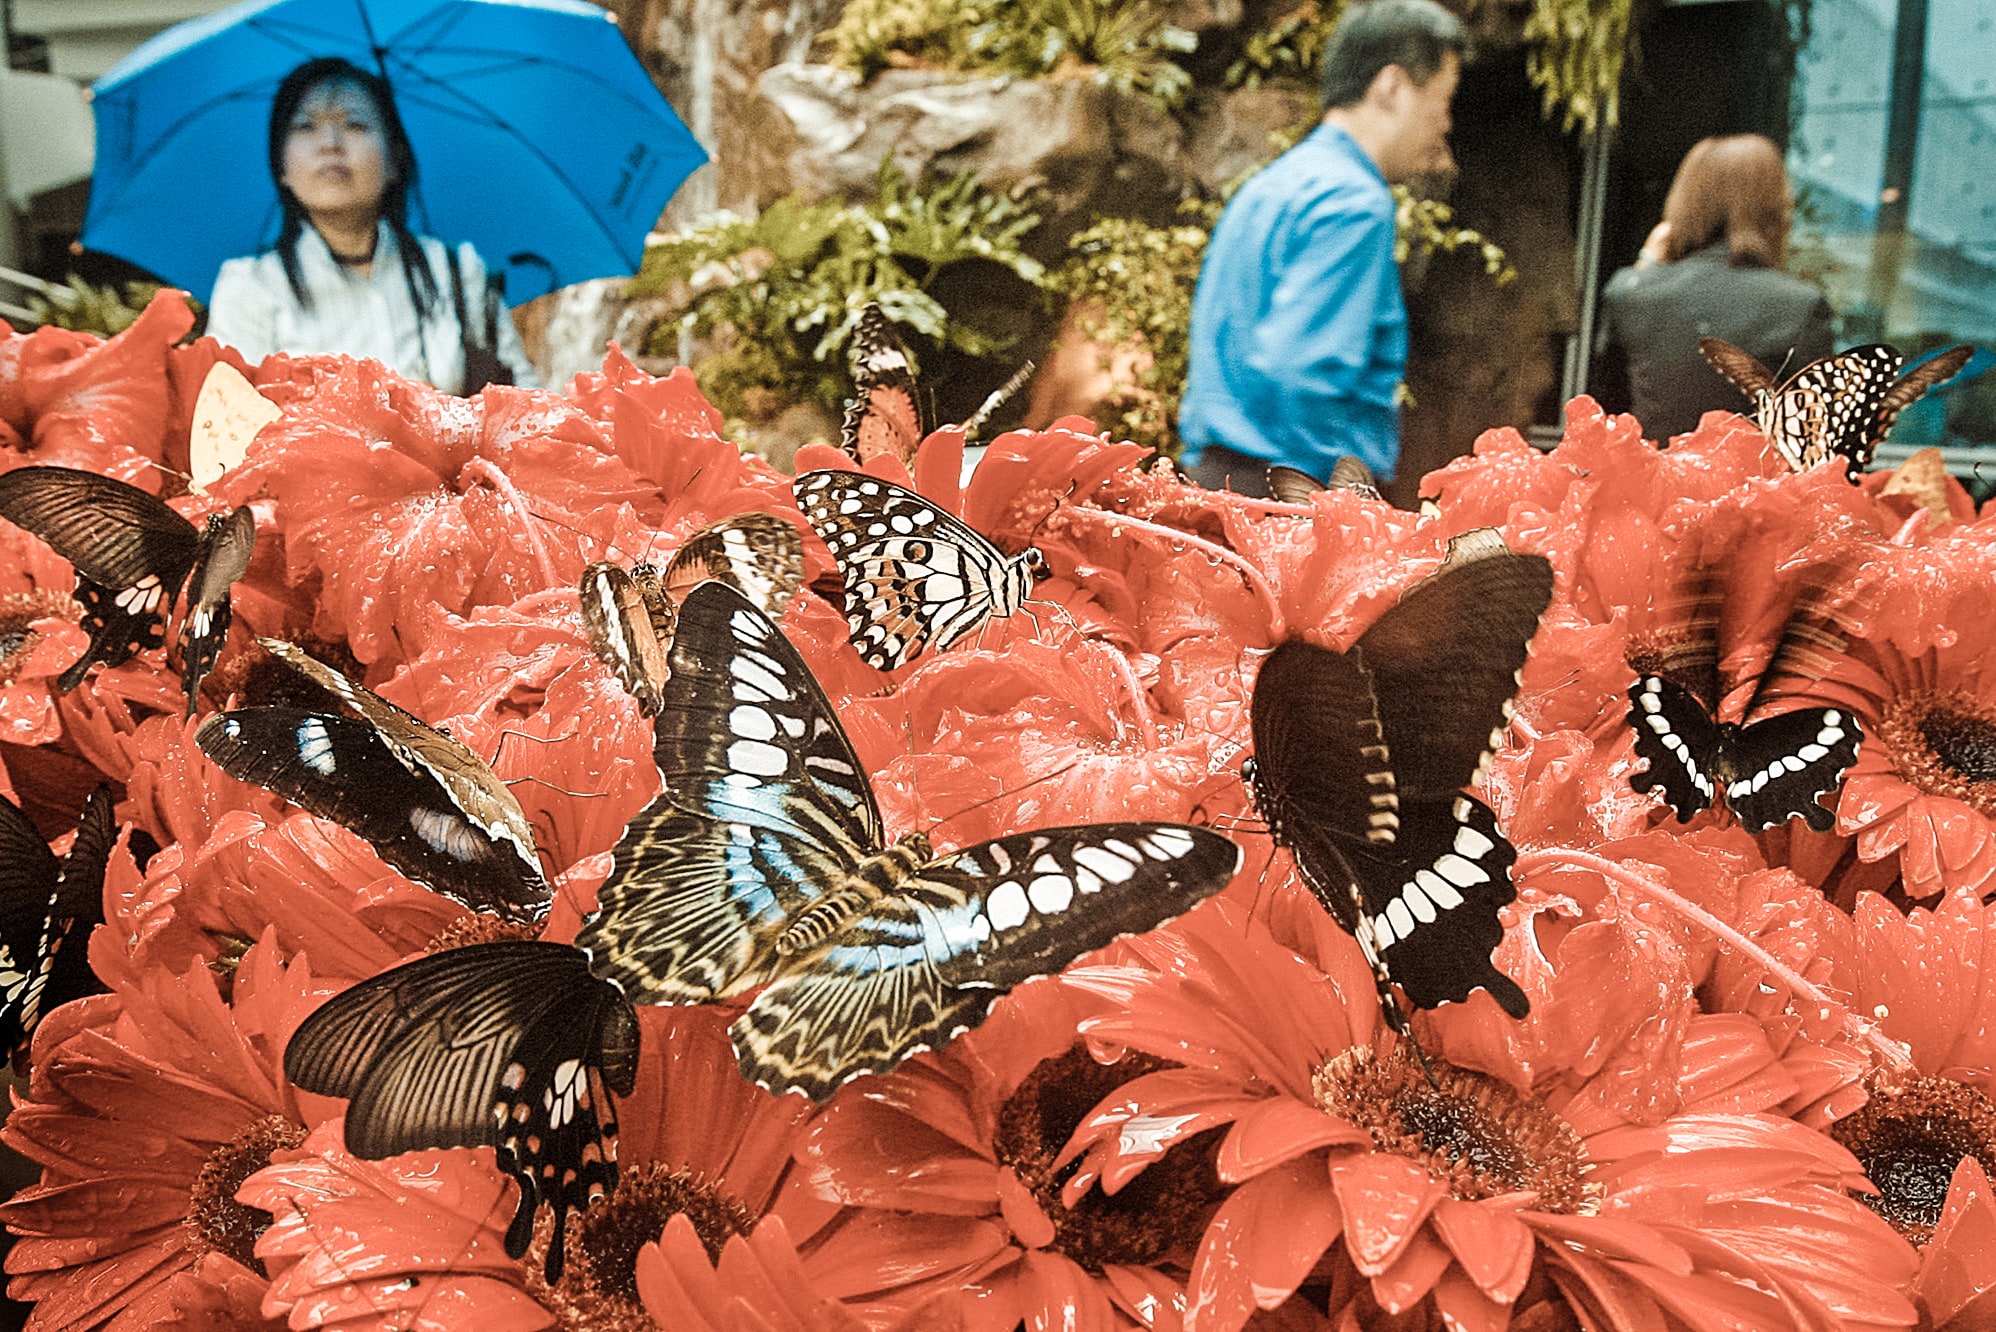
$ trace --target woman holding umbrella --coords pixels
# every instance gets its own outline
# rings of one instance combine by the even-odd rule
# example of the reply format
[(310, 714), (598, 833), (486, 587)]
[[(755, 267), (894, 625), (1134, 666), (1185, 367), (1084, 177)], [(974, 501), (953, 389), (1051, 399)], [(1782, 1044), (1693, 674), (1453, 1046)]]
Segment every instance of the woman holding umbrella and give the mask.
[(473, 392), (488, 382), (538, 383), (507, 311), (475, 247), (467, 241), (453, 253), (435, 237), (417, 235), (407, 224), (407, 202), (416, 178), (416, 158), (385, 80), (339, 57), (326, 57), (299, 65), (281, 82), (273, 100), (268, 130), (268, 157), (282, 212), (279, 236), (270, 250), (223, 263), (211, 298), (208, 332), (254, 361), (273, 353), (337, 353), (377, 360), (404, 375), (453, 392)]

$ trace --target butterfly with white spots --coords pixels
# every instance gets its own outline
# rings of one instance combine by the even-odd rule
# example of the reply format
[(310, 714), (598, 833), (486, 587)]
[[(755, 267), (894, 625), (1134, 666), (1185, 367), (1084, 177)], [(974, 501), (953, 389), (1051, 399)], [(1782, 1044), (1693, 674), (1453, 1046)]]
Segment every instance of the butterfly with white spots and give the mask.
[(576, 937), (598, 973), (638, 1002), (680, 1004), (758, 994), (731, 1029), (743, 1074), (766, 1087), (824, 1100), (854, 1076), (888, 1071), (916, 1050), (937, 1047), (981, 1021), (998, 995), (1123, 935), (1148, 930), (1196, 905), (1231, 880), (1241, 860), (1235, 843), (1202, 827), (1135, 822), (1038, 829), (937, 855), (920, 832), (887, 843), (870, 783), (826, 696), (783, 634), (732, 588), (707, 583), (683, 604), (671, 656), (675, 686), (655, 724), (665, 793), (627, 827), (593, 917)]
[(795, 494), (808, 522), (825, 542), (842, 574), (850, 639), (868, 665), (891, 672), (929, 651), (940, 651), (979, 629), (993, 617), (1009, 617), (1020, 610), (1045, 562), (1035, 547), (1008, 557), (983, 536), (918, 493), (862, 473), (829, 470), (809, 472), (795, 481)]
[(1516, 856), (1487, 806), (1464, 789), (1479, 784), (1508, 723), (1530, 641), (1550, 600), (1553, 578), (1548, 560), (1508, 551), (1492, 531), (1457, 536), (1442, 569), (1413, 586), (1343, 653), (1298, 639), (1283, 643), (1262, 663), (1249, 706), (1256, 753), (1243, 770), (1275, 842), (1290, 851), (1303, 882), (1359, 944), (1374, 974), (1386, 1019), (1397, 1031), (1408, 1031), (1394, 985), (1419, 1009), (1467, 999), (1474, 988), (1485, 988), (1513, 1018), (1527, 1015), (1528, 996), (1490, 960), (1504, 933), (1497, 911), (1516, 897), (1509, 875)]
[(1933, 355), (1902, 376), (1903, 356), (1895, 347), (1879, 343), (1860, 346), (1811, 362), (1781, 382), (1752, 355), (1718, 338), (1702, 338), (1698, 346), (1708, 361), (1754, 402), (1755, 421), (1793, 471), (1805, 471), (1832, 455), (1843, 459), (1853, 480), (1864, 471), (1901, 412), (1932, 388), (1955, 375), (1968, 361), (1974, 349), (1964, 344)]
[(103, 989), (87, 962), (87, 941), (92, 928), (104, 920), (103, 893), (107, 860), (117, 836), (109, 786), (99, 786), (86, 801), (70, 851), (60, 862), (18, 806), (0, 796), (0, 1053), (21, 1061), (40, 1022), (54, 1007)]

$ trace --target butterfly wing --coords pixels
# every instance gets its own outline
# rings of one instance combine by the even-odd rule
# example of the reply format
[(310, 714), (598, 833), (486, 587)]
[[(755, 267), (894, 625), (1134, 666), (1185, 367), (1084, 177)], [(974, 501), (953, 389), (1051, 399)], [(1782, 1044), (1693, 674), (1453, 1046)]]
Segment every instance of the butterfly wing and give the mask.
[(1856, 716), (1834, 708), (1806, 708), (1763, 719), (1730, 732), (1725, 800), (1747, 832), (1756, 833), (1800, 815), (1816, 831), (1829, 831), (1835, 824), (1835, 813), (1818, 799), (1839, 789), (1845, 771), (1854, 763), (1863, 732)]
[(521, 806), (482, 758), (449, 734), (434, 728), (287, 642), (259, 637), (259, 644), (298, 672), (336, 695), (370, 724), (389, 751), (410, 771), (425, 770), (447, 793), (459, 812), (490, 839), (507, 847), (520, 863), (522, 877), (538, 883), (541, 877), (532, 828)]
[(123, 482), (76, 469), (39, 466), (20, 468), (0, 476), (0, 514), (43, 540), (78, 569), (77, 598), (84, 608), (82, 626), (92, 639), (87, 650), (57, 681), (63, 691), (77, 687), (93, 663), (115, 666), (164, 643), (164, 622), (195, 560), (199, 539), (192, 525), (156, 497)]
[(196, 710), (200, 682), (214, 666), (225, 644), (232, 614), (230, 590), (249, 570), (255, 539), (255, 524), (252, 510), (245, 504), (224, 517), (209, 518), (188, 586), (188, 607), (179, 638), (188, 717)]
[(1552, 595), (1552, 568), (1544, 557), (1509, 552), (1493, 530), (1485, 529), (1454, 538), (1442, 569), (1413, 586), (1361, 636), (1355, 650), (1371, 675), (1400, 799), (1452, 799), (1455, 792), (1478, 781), (1509, 720), (1531, 639)]
[(795, 493), (806, 518), (830, 550), (842, 573), (850, 639), (868, 664), (882, 671), (894, 670), (928, 651), (940, 651), (979, 628), (991, 617), (1013, 615), (1032, 587), (1028, 557), (1010, 559), (974, 530), (914, 492), (860, 473), (818, 470), (796, 480)]
[(910, 467), (923, 435), (912, 360), (896, 330), (876, 304), (864, 307), (854, 331), (850, 358), (856, 396), (848, 402), (841, 425), (841, 447), (862, 464), (874, 456), (891, 455)]
[(384, 861), (403, 874), (475, 909), (519, 921), (538, 921), (549, 905), (549, 890), (537, 870), (530, 871), (508, 845), (496, 840), (465, 814), (447, 790), (422, 769), (412, 770), (392, 753), (371, 725), (342, 716), (267, 706), (209, 716), (195, 731), (196, 744), (230, 776), (269, 790), (314, 815), (344, 826), (369, 842)]
[(772, 514), (744, 513), (711, 525), (693, 534), (675, 555), (662, 576), (665, 593), (679, 602), (701, 581), (720, 581), (733, 587), (771, 620), (778, 619), (803, 582), (803, 538), (792, 522)]
[(63, 926), (56, 912), (60, 865), (39, 833), (15, 804), (0, 796), (0, 1049), (16, 1055), (24, 1048), (42, 1015)]
[(249, 447), (263, 426), (281, 417), (283, 411), (262, 395), (242, 373), (225, 361), (218, 361), (205, 377), (196, 400), (190, 439), (190, 489), (200, 491), (243, 462)]
[(1316, 478), (1296, 468), (1282, 465), (1272, 465), (1267, 470), (1267, 483), (1271, 497), (1280, 502), (1301, 505), (1311, 504), (1314, 495), (1324, 492), (1328, 487)]
[(1758, 406), (1763, 395), (1774, 390), (1776, 381), (1772, 373), (1755, 357), (1734, 345), (1717, 338), (1705, 337), (1699, 340), (1698, 349), (1706, 360)]
[(1647, 762), (1647, 771), (1631, 774), (1631, 787), (1641, 794), (1660, 789), (1681, 823), (1713, 803), (1718, 782), (1725, 780), (1726, 753), (1717, 727), (1704, 704), (1687, 688), (1660, 675), (1641, 675), (1631, 687), (1628, 720), (1634, 733), (1636, 755)]
[[(616, 1185), (615, 1108), (609, 1093), (627, 1094), (634, 1084), (639, 1037), (635, 1014), (614, 987), (591, 976), (585, 955), (570, 946), (529, 942), (504, 942), (466, 947), (415, 960), (356, 985), (321, 1006), (297, 1029), (285, 1052), (285, 1074), (300, 1088), (350, 1100), (344, 1124), (348, 1150), (370, 1160), (421, 1148), (493, 1145), (500, 1165), (521, 1184), (520, 1206), (507, 1235), (508, 1254), (524, 1255), (538, 1205), (553, 1207), (558, 1232), (569, 1209), (580, 1210)], [(549, 1281), (559, 1279), (559, 1242), (549, 1251)]]
[(776, 1092), (797, 1091), (821, 1102), (854, 1076), (889, 1071), (914, 1051), (939, 1047), (982, 1020), (995, 997), (1030, 979), (1051, 973), (1122, 936), (1149, 930), (1181, 914), (1225, 886), (1238, 870), (1242, 852), (1231, 840), (1205, 829), (1172, 824), (1130, 823), (1051, 828), (996, 839), (939, 857), (822, 941), (816, 952), (796, 958), (732, 1027), (743, 1075)]
[(1960, 345), (1939, 353), (1918, 365), (1891, 385), (1881, 398), (1865, 433), (1866, 457), (1885, 439), (1901, 412), (1925, 394), (1929, 389), (1946, 381), (1960, 371), (1973, 354), (1973, 347)]
[(1767, 398), (1760, 414), (1760, 426), (1795, 471), (1807, 470), (1831, 455), (1843, 457), (1853, 479), (1869, 464), (1877, 441), (1870, 433), (1903, 361), (1897, 350), (1882, 344), (1869, 344), (1814, 361), (1800, 369)]
[(670, 792), (633, 819), (614, 853), (612, 870), (598, 893), (598, 909), (576, 936), (598, 973), (646, 1003), (686, 1003), (739, 995), (769, 981), (777, 971), (776, 941), (792, 919), (816, 902), (852, 868), (852, 859), (806, 838), (749, 823), (721, 821), (679, 808)]
[(696, 586), (683, 604), (669, 659), (674, 686), (656, 722), (655, 755), (671, 802), (717, 822), (767, 829), (851, 862), (881, 846), (881, 819), (866, 775), (826, 696), (796, 651), (768, 618), (725, 582)]
[(619, 565), (601, 560), (584, 568), (578, 591), (582, 619), (593, 650), (637, 702), (644, 715), (655, 716), (662, 705), (669, 672), (666, 644), (655, 627), (638, 582)]

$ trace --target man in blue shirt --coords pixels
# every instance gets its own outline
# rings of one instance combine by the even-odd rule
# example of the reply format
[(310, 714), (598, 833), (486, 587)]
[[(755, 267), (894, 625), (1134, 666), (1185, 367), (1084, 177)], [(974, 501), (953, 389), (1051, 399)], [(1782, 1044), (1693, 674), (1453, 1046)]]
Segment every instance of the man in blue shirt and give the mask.
[(1228, 203), (1208, 245), (1193, 304), (1189, 373), (1178, 419), (1188, 473), (1202, 485), (1265, 497), (1267, 467), (1282, 464), (1324, 481), (1340, 456), (1355, 456), (1383, 480), (1391, 477), (1398, 459), (1398, 392), (1407, 359), (1407, 317), (1394, 253), (1397, 209), (1388, 183), (1454, 167), (1446, 141), (1450, 105), (1469, 40), (1461, 22), (1432, 0), (1353, 0), (1328, 42), (1322, 67), (1326, 114), (1306, 138), (1244, 184)]

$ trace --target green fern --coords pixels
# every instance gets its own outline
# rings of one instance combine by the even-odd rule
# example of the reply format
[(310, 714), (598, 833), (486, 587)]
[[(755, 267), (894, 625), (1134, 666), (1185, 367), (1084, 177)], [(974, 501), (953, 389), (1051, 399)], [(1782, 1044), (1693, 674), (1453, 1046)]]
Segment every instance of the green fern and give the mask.
[(891, 162), (882, 164), (878, 198), (863, 206), (782, 198), (754, 219), (724, 218), (649, 249), (626, 294), (636, 297), (678, 293), (686, 298), (680, 318), (653, 331), (647, 351), (673, 355), (681, 330), (722, 347), (695, 367), (703, 390), (727, 416), (763, 421), (788, 404), (810, 400), (836, 412), (848, 388), (844, 351), (863, 306), (877, 303), (890, 320), (931, 343), (980, 357), (1002, 352), (1008, 341), (951, 314), (928, 292), (939, 274), (952, 265), (976, 259), (997, 263), (1037, 288), (1045, 283), (1044, 266), (1020, 249), (1019, 241), (1040, 222), (1026, 201), (981, 189), (967, 173), (919, 190)]

